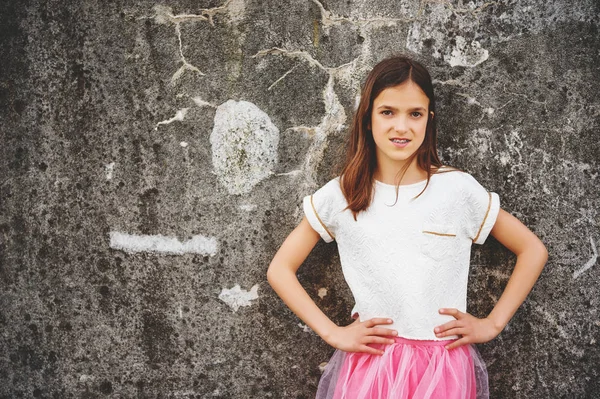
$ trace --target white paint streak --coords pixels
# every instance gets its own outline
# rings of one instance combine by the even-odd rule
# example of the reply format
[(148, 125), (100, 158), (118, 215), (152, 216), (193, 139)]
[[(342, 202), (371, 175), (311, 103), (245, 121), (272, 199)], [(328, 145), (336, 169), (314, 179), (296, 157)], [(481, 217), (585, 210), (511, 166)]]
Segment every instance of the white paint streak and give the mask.
[(181, 143), (180, 141), (180, 146), (184, 148), (188, 146), (188, 143), (184, 141), (182, 141)]
[(198, 97), (193, 97), (192, 99), (194, 102), (198, 107), (202, 107), (207, 106), (213, 108), (217, 108), (217, 106), (209, 102), (204, 101), (202, 98), (197, 96)]
[(250, 306), (252, 305), (251, 301), (259, 298), (257, 293), (259, 285), (257, 284), (252, 287), (250, 291), (248, 291), (241, 289), (240, 285), (236, 284), (233, 288), (229, 289), (223, 288), (219, 295), (219, 299), (220, 299), (233, 309), (236, 313), (238, 309), (243, 306)]
[(189, 109), (190, 108), (185, 108), (178, 110), (175, 115), (175, 116), (167, 120), (161, 121), (156, 124), (155, 130), (158, 130), (158, 125), (163, 125), (170, 124), (176, 121), (183, 121)]
[(217, 108), (214, 120), (214, 126), (210, 136), (210, 140), (212, 148), (212, 162), (220, 183), (225, 186), (230, 194), (236, 195), (249, 193), (255, 185), (271, 175), (278, 158), (277, 150), (279, 141), (279, 129), (271, 122), (270, 117), (251, 102), (229, 100)]
[(564, 339), (570, 339), (570, 337), (568, 333), (559, 325), (554, 316), (540, 306), (539, 305), (534, 308), (544, 317), (544, 319), (548, 322), (555, 327), (560, 336)]
[(111, 163), (105, 165), (105, 170), (106, 178), (107, 180), (111, 180), (113, 176), (113, 172), (115, 164), (115, 162), (111, 162)]
[(302, 329), (303, 329), (304, 332), (309, 333), (312, 331), (307, 325), (300, 323), (298, 323), (298, 326)]
[(593, 252), (592, 256), (580, 269), (576, 270), (573, 274), (573, 279), (577, 278), (582, 274), (595, 265), (598, 259), (598, 254), (596, 245), (592, 237), (590, 237), (590, 243), (592, 248), (592, 252)]
[(189, 240), (182, 242), (177, 238), (160, 235), (137, 235), (113, 231), (110, 234), (110, 247), (114, 249), (122, 250), (129, 253), (142, 252), (155, 252), (168, 254), (181, 255), (187, 253), (193, 253), (214, 256), (218, 249), (218, 244), (216, 238), (199, 235), (195, 235)]

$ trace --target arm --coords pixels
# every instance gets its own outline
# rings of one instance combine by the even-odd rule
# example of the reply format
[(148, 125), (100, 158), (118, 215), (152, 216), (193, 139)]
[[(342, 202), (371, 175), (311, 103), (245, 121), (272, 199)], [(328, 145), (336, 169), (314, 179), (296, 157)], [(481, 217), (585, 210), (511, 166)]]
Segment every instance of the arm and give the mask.
[(329, 344), (339, 349), (350, 351), (358, 351), (381, 355), (383, 352), (366, 345), (368, 343), (390, 343), (394, 341), (375, 335), (393, 335), (392, 330), (373, 327), (377, 324), (384, 324), (388, 323), (386, 319), (371, 319), (364, 322), (357, 321), (346, 327), (340, 327), (335, 324), (320, 310), (301, 285), (296, 276), (297, 270), (307, 257), (320, 238), (319, 234), (312, 228), (305, 217), (286, 239), (274, 257), (267, 271), (267, 278), (270, 285), (292, 311), (314, 331)]
[(441, 337), (452, 335), (462, 335), (460, 339), (446, 347), (450, 349), (466, 344), (486, 342), (496, 337), (504, 328), (528, 295), (539, 276), (548, 258), (548, 253), (544, 245), (539, 238), (516, 218), (500, 208), (496, 222), (491, 231), (492, 235), (502, 244), (518, 257), (513, 271), (503, 293), (490, 314), (485, 319), (479, 319), (466, 313), (461, 312), (456, 309), (440, 309), (440, 313), (451, 315), (457, 319), (435, 328), (436, 336)]

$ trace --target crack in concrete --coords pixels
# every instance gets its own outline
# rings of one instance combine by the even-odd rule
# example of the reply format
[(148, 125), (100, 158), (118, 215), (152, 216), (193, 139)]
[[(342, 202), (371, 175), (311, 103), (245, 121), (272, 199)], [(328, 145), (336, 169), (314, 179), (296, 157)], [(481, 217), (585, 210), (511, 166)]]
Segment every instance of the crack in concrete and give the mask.
[(534, 104), (543, 105), (545, 110), (548, 111), (547, 106), (547, 101), (542, 102), (530, 99), (529, 97), (524, 94), (513, 92), (511, 92), (506, 89), (506, 85), (504, 83), (503, 88), (503, 92), (507, 94), (523, 98), (527, 101)]
[(392, 26), (400, 22), (410, 22), (414, 21), (414, 18), (391, 18), (381, 17), (358, 19), (349, 18), (336, 15), (332, 12), (326, 9), (319, 0), (311, 0), (319, 8), (321, 15), (321, 20), (324, 30), (328, 33), (330, 26), (340, 25), (344, 23), (348, 23), (359, 27), (363, 27), (367, 25), (372, 24), (379, 26)]
[(175, 25), (175, 29), (179, 44), (179, 49), (180, 61), (182, 65), (172, 76), (170, 81), (173, 85), (182, 76), (185, 71), (189, 71), (194, 72), (201, 76), (206, 76), (199, 68), (187, 61), (184, 55), (181, 30), (180, 24), (185, 22), (208, 21), (213, 27), (214, 25), (213, 17), (219, 13), (226, 12), (231, 0), (228, 0), (221, 6), (205, 9), (201, 9), (199, 14), (182, 14), (174, 15), (170, 7), (161, 5), (156, 5), (154, 8), (155, 13), (154, 18), (157, 23), (161, 24), (172, 23)]
[(592, 252), (593, 252), (592, 256), (580, 269), (576, 270), (573, 274), (573, 279), (576, 279), (582, 274), (595, 265), (598, 259), (598, 254), (596, 245), (592, 237), (588, 237), (590, 238), (590, 243), (592, 248)]
[[(314, 127), (300, 126), (296, 126), (289, 128), (298, 131), (302, 131), (314, 139), (308, 150), (302, 169), (305, 173), (306, 185), (312, 189), (316, 185), (317, 177), (316, 176), (318, 165), (322, 159), (328, 143), (327, 140), (328, 135), (333, 132), (338, 132), (342, 130), (347, 117), (344, 109), (340, 102), (334, 89), (334, 83), (336, 78), (341, 79), (348, 79), (351, 74), (355, 69), (360, 56), (349, 62), (335, 67), (326, 67), (316, 60), (308, 53), (304, 51), (294, 50), (290, 50), (274, 47), (275, 48), (259, 50), (252, 58), (274, 54), (292, 58), (296, 58), (305, 61), (310, 65), (319, 69), (327, 73), (329, 77), (326, 86), (323, 91), (323, 98), (325, 109), (325, 114), (320, 124)], [(271, 87), (289, 74), (295, 67), (285, 73), (270, 86)]]

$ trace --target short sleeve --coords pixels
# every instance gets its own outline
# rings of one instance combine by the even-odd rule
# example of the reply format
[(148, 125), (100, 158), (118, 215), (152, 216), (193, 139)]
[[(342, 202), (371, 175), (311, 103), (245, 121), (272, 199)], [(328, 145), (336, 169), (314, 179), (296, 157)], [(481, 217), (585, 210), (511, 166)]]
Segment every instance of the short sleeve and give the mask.
[(496, 221), (500, 208), (499, 195), (493, 192), (488, 192), (475, 178), (470, 175), (465, 173), (464, 199), (466, 203), (465, 210), (465, 218), (467, 234), (475, 244), (483, 244), (491, 231)]
[(336, 216), (340, 211), (339, 207), (341, 192), (339, 185), (339, 181), (337, 178), (332, 180), (311, 195), (304, 197), (303, 202), (303, 210), (306, 217), (311, 226), (321, 237), (327, 243), (332, 242), (335, 238), (335, 220)]

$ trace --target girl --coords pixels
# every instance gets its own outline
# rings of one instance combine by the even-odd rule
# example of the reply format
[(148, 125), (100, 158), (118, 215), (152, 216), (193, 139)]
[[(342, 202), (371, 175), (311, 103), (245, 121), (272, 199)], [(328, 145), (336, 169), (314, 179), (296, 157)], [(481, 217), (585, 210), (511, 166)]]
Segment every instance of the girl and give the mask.
[[(406, 57), (391, 57), (377, 64), (367, 77), (351, 127), (347, 158), (340, 175), (302, 201), (305, 217), (286, 239), (270, 264), (267, 274), (269, 283), (290, 309), (324, 340), (336, 349), (319, 382), (317, 398), (437, 398), (451, 399), (487, 397), (487, 376), (483, 362), (472, 344), (490, 341), (500, 333), (529, 293), (547, 260), (547, 251), (539, 239), (517, 219), (500, 208), (498, 194), (487, 192), (470, 174), (442, 165), (437, 155), (435, 101), (430, 75), (422, 65)], [(321, 237), (326, 242), (337, 241), (343, 273), (357, 303), (351, 314), (356, 320), (348, 326), (337, 326), (316, 305), (298, 282), (296, 272)], [(518, 256), (514, 270), (502, 295), (489, 315), (481, 319), (466, 313), (466, 296), (471, 244), (484, 244), (489, 233)]]

